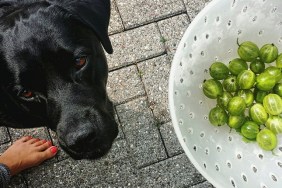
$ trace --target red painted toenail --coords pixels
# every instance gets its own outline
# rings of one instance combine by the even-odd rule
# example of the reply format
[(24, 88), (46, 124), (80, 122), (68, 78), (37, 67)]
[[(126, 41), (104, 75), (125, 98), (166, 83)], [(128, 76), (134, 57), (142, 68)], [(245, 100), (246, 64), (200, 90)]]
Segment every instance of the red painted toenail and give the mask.
[(53, 154), (57, 153), (58, 150), (57, 147), (54, 146), (50, 148), (50, 149)]

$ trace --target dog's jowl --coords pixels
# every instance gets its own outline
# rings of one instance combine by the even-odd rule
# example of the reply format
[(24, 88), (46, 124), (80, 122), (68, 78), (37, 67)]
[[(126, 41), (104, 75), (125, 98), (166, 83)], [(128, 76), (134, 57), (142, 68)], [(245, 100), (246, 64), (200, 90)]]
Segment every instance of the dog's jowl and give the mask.
[(46, 126), (56, 131), (60, 145), (70, 156), (76, 159), (88, 158), (92, 159), (100, 157), (108, 152), (118, 132), (117, 124), (114, 119), (114, 108), (106, 93), (106, 86), (108, 74), (107, 62), (105, 57), (104, 50), (108, 53), (112, 53), (112, 47), (107, 33), (110, 14), (110, 0), (86, 0), (82, 1), (76, 0), (1, 0), (0, 7), (0, 126), (20, 128), (29, 128), (41, 126)]

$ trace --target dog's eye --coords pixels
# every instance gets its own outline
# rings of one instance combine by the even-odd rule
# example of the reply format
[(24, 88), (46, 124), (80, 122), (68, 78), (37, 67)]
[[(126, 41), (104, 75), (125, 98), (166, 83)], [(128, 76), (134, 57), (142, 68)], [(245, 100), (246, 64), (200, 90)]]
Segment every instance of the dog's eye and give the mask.
[(20, 97), (23, 97), (27, 99), (34, 97), (33, 96), (33, 92), (32, 92), (28, 90), (23, 90), (20, 95), (22, 96)]
[(80, 57), (76, 59), (75, 62), (75, 67), (78, 69), (83, 68), (81, 67), (85, 66), (86, 62), (87, 62), (87, 58), (85, 57)]

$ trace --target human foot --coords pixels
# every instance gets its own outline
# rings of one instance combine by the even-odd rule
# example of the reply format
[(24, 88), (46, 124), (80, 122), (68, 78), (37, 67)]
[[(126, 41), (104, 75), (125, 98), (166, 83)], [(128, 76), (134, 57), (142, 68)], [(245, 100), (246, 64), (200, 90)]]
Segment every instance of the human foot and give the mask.
[(57, 147), (51, 145), (53, 144), (50, 141), (42, 140), (30, 137), (31, 136), (26, 136), (14, 142), (0, 157), (0, 163), (4, 164), (10, 169), (11, 173), (12, 176), (28, 168), (30, 168), (38, 165), (44, 161), (55, 156), (57, 152)]

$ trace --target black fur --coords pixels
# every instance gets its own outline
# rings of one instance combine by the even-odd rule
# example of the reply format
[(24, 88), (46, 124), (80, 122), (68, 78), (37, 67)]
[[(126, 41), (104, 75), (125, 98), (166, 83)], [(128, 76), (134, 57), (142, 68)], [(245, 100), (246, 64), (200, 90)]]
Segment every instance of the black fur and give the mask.
[[(76, 159), (87, 158), (98, 158), (105, 154), (110, 148), (118, 132), (117, 125), (114, 119), (114, 111), (112, 103), (108, 98), (106, 91), (108, 72), (107, 63), (102, 45), (108, 53), (112, 53), (112, 47), (107, 32), (110, 14), (110, 2), (106, 0), (17, 0), (13, 1), (0, 1), (0, 121), (2, 126), (21, 128), (29, 128), (41, 126), (46, 126), (56, 131), (60, 145), (72, 157)], [(86, 63), (82, 68), (78, 68), (75, 63), (80, 58), (86, 58)], [(24, 91), (33, 92), (32, 97), (24, 97)]]

